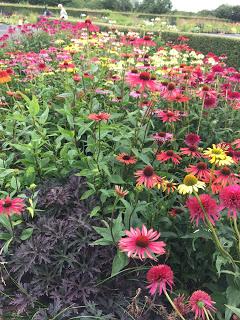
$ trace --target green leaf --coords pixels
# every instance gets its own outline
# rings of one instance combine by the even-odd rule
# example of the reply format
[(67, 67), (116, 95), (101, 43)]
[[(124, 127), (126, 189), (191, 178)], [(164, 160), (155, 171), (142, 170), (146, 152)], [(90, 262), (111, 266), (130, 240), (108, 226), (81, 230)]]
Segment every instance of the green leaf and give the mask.
[(23, 230), (20, 237), (21, 240), (26, 240), (30, 238), (33, 232), (33, 228), (28, 228), (24, 230)]
[(98, 215), (98, 213), (100, 210), (101, 209), (100, 206), (97, 206), (91, 211), (90, 216), (91, 217), (93, 217)]
[(74, 131), (72, 130), (68, 130), (63, 128), (59, 126), (58, 125), (58, 129), (64, 138), (71, 141), (74, 137)]
[(124, 182), (122, 178), (120, 177), (122, 176), (116, 175), (111, 175), (110, 178), (110, 182), (116, 184), (124, 184)]
[(49, 108), (47, 107), (44, 112), (43, 112), (39, 118), (40, 125), (41, 124), (45, 124), (45, 123), (47, 120), (49, 113)]
[(10, 233), (6, 233), (2, 232), (0, 234), (0, 240), (5, 240), (6, 241), (10, 239), (12, 237)]
[(80, 200), (84, 200), (88, 198), (95, 193), (95, 190), (86, 190), (88, 191), (84, 192), (80, 199)]
[(233, 306), (228, 305), (224, 305), (231, 310), (237, 317), (240, 317), (240, 308), (237, 308)]
[(111, 276), (113, 276), (119, 273), (122, 269), (128, 265), (129, 261), (129, 260), (126, 254), (118, 250), (114, 258), (112, 266), (112, 271)]
[(13, 237), (11, 237), (4, 245), (2, 249), (3, 249), (4, 253), (6, 254), (8, 251), (9, 246), (13, 240)]

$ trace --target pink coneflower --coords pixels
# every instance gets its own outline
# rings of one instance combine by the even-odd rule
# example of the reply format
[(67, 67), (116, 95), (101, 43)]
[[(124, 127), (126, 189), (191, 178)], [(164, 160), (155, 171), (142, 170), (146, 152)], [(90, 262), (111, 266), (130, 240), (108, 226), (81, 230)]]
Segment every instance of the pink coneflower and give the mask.
[(121, 251), (127, 253), (128, 257), (137, 258), (141, 260), (148, 258), (153, 260), (157, 260), (154, 254), (161, 255), (165, 254), (165, 249), (163, 248), (167, 245), (162, 241), (155, 241), (160, 238), (160, 233), (151, 229), (148, 231), (144, 224), (141, 231), (139, 228), (133, 229), (135, 228), (130, 228), (130, 231), (126, 230), (125, 233), (127, 237), (123, 238), (119, 241), (119, 247)]
[(186, 102), (190, 100), (190, 98), (180, 93), (176, 93), (176, 95), (172, 96), (168, 96), (166, 99), (169, 101), (173, 101), (179, 103), (181, 103)]
[(94, 113), (89, 115), (88, 114), (88, 119), (98, 122), (100, 121), (107, 120), (105, 121), (109, 120), (110, 116), (110, 114), (106, 113), (100, 113), (96, 114)]
[(142, 38), (137, 39), (134, 41), (134, 45), (139, 46), (156, 46), (156, 43), (152, 40), (150, 36), (147, 35)]
[(172, 140), (173, 136), (173, 134), (164, 132), (158, 132), (160, 133), (156, 133), (152, 135), (152, 136), (155, 141), (164, 143), (168, 141)]
[(204, 100), (204, 108), (209, 109), (215, 108), (217, 104), (217, 97), (212, 95), (207, 95)]
[(186, 155), (189, 156), (193, 158), (201, 158), (203, 156), (202, 153), (201, 154), (198, 150), (198, 147), (196, 146), (191, 146), (184, 148), (180, 148), (181, 152), (182, 155)]
[(131, 165), (136, 163), (137, 162), (135, 157), (132, 156), (125, 153), (123, 153), (119, 154), (116, 158), (119, 162), (124, 163), (126, 165)]
[(5, 214), (9, 216), (13, 214), (19, 214), (23, 211), (25, 207), (24, 200), (20, 198), (11, 199), (8, 195), (5, 199), (0, 199), (0, 214)]
[(139, 91), (141, 92), (147, 89), (151, 91), (155, 91), (158, 90), (159, 86), (158, 82), (156, 81), (155, 76), (153, 80), (152, 77), (152, 75), (148, 72), (145, 71), (145, 72), (138, 73), (132, 72), (127, 73), (126, 80), (127, 83), (132, 87), (139, 87)]
[(195, 165), (189, 165), (189, 166), (185, 171), (196, 176), (199, 180), (206, 182), (209, 182), (210, 180), (211, 175), (206, 163), (202, 162), (199, 162)]
[(147, 273), (147, 280), (149, 284), (148, 288), (150, 289), (150, 294), (153, 295), (157, 292), (158, 292), (160, 296), (163, 292), (167, 290), (167, 286), (169, 286), (171, 290), (172, 289), (173, 283), (173, 272), (171, 268), (167, 265), (161, 264), (162, 265), (153, 266)]
[(240, 139), (236, 139), (236, 140), (232, 142), (232, 146), (233, 145), (238, 149), (240, 149)]
[(185, 136), (185, 140), (184, 141), (185, 143), (188, 147), (193, 146), (198, 146), (201, 140), (200, 136), (198, 134), (192, 133), (190, 133)]
[(164, 122), (162, 123), (169, 122), (169, 123), (171, 122), (175, 122), (180, 120), (180, 116), (179, 111), (175, 111), (167, 110), (166, 111), (162, 110), (156, 110), (155, 112), (156, 116), (162, 120)]
[(169, 151), (163, 151), (158, 154), (157, 153), (156, 159), (161, 162), (165, 162), (169, 160), (170, 160), (176, 165), (180, 163), (181, 157), (178, 155), (172, 150), (167, 150)]
[[(207, 194), (201, 194), (199, 197), (201, 201), (202, 205), (201, 207), (200, 203), (196, 197), (191, 197), (187, 200), (186, 205), (188, 208), (190, 212), (191, 222), (195, 221), (197, 226), (198, 226), (200, 220), (204, 222), (205, 222), (205, 215), (206, 214), (211, 223), (214, 225), (217, 220), (219, 219), (219, 215), (218, 213), (219, 209), (217, 204), (216, 201)], [(204, 212), (202, 208), (203, 207), (205, 211), (205, 214)]]
[(220, 193), (219, 197), (220, 199), (221, 209), (228, 209), (228, 216), (233, 216), (233, 218), (237, 218), (238, 213), (240, 210), (240, 185), (232, 185), (224, 188)]
[(210, 295), (209, 295), (205, 292), (200, 290), (196, 290), (191, 296), (189, 300), (189, 305), (191, 309), (191, 311), (195, 313), (195, 319), (197, 319), (201, 318), (204, 320), (205, 318), (205, 312), (215, 312), (216, 310), (217, 309), (213, 306), (215, 302), (211, 299)]
[(143, 170), (139, 170), (135, 172), (135, 176), (138, 177), (137, 180), (137, 186), (145, 185), (146, 188), (153, 188), (156, 184), (161, 183), (162, 179), (157, 175), (155, 173), (152, 167), (153, 166), (147, 165)]
[(180, 92), (180, 90), (176, 88), (176, 85), (172, 82), (168, 82), (170, 83), (164, 84), (162, 82), (162, 87), (160, 88), (161, 94), (162, 97), (168, 100), (170, 99), (168, 98), (175, 98)]

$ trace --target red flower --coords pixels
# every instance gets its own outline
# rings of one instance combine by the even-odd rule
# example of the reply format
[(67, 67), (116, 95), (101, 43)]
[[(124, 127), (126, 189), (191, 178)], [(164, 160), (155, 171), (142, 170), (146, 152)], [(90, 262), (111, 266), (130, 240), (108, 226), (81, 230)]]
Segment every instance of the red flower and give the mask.
[(157, 292), (158, 292), (160, 296), (167, 288), (165, 287), (169, 286), (172, 290), (173, 282), (173, 272), (171, 268), (167, 265), (162, 264), (162, 265), (153, 266), (147, 273), (147, 280), (149, 284), (148, 288), (150, 289), (150, 294), (153, 295)]
[(193, 146), (198, 146), (201, 140), (200, 136), (194, 133), (190, 133), (186, 135), (185, 138), (184, 143), (185, 141), (185, 143), (188, 147)]
[(15, 214), (19, 214), (23, 211), (25, 207), (24, 200), (20, 198), (11, 199), (9, 196), (5, 198), (7, 199), (1, 199), (0, 202), (0, 214), (4, 214), (8, 215)]
[(137, 186), (140, 186), (144, 184), (146, 188), (153, 188), (156, 184), (161, 183), (162, 179), (157, 175), (155, 173), (152, 167), (153, 166), (147, 165), (143, 170), (139, 170), (135, 172), (135, 176), (138, 177), (137, 180)]
[(198, 147), (196, 146), (191, 146), (184, 148), (180, 148), (182, 156), (183, 155), (185, 155), (190, 156), (194, 158), (201, 158), (202, 156), (202, 154), (198, 151)]
[(174, 101), (180, 103), (189, 101), (190, 99), (189, 97), (182, 95), (184, 94), (178, 93), (176, 95), (167, 97), (167, 100), (170, 101)]
[(189, 300), (189, 305), (191, 309), (191, 311), (195, 313), (195, 319), (197, 319), (201, 318), (204, 320), (205, 318), (205, 311), (209, 313), (210, 311), (215, 312), (216, 310), (214, 306), (213, 306), (215, 302), (213, 302), (211, 298), (206, 292), (199, 290), (197, 291), (195, 291), (191, 296)]
[(169, 122), (169, 123), (171, 122), (175, 122), (180, 120), (180, 115), (179, 111), (175, 111), (165, 110), (167, 111), (161, 110), (156, 110), (155, 112), (156, 116), (162, 120), (164, 122), (162, 123)]
[(236, 184), (240, 182), (240, 180), (237, 175), (233, 173), (229, 167), (225, 166), (226, 167), (223, 167), (219, 170), (215, 170), (214, 174), (215, 176), (214, 181), (213, 179), (212, 189), (214, 193), (218, 193), (222, 188), (228, 186), (226, 185), (231, 185)]
[(80, 22), (76, 24), (76, 27), (80, 29), (86, 29), (90, 32), (99, 32), (100, 28), (97, 26), (92, 24), (92, 21), (90, 19), (86, 19), (85, 22)]
[(134, 41), (134, 45), (139, 46), (156, 46), (156, 43), (152, 40), (150, 36), (147, 35), (142, 38), (137, 39)]
[(158, 82), (154, 79), (152, 79), (152, 77), (150, 73), (148, 72), (144, 72), (138, 73), (128, 72), (126, 78), (126, 82), (130, 84), (130, 86), (135, 87), (139, 86), (139, 91), (144, 91), (145, 89), (149, 89), (150, 91), (154, 91), (158, 90), (159, 86)]
[(138, 227), (137, 229), (131, 228), (130, 231), (124, 231), (127, 236), (126, 238), (122, 238), (119, 242), (119, 246), (120, 250), (127, 253), (128, 257), (138, 258), (142, 260), (146, 258), (149, 258), (153, 260), (157, 260), (153, 254), (162, 255), (166, 252), (164, 248), (166, 245), (163, 241), (155, 241), (160, 237), (160, 233), (151, 229), (148, 231), (144, 224), (141, 231)]
[(186, 204), (190, 212), (191, 222), (195, 221), (197, 226), (198, 226), (200, 220), (204, 221), (205, 223), (205, 215), (203, 209), (201, 207), (203, 207), (207, 216), (212, 224), (216, 224), (215, 223), (219, 218), (219, 213), (218, 215), (219, 210), (218, 206), (215, 200), (212, 198), (207, 194), (201, 194), (199, 197), (201, 201), (202, 205), (202, 206), (199, 203), (197, 198), (195, 197), (191, 197), (187, 200)]
[(137, 162), (135, 157), (129, 155), (125, 153), (120, 153), (122, 154), (119, 154), (116, 158), (118, 161), (127, 165), (135, 164)]
[(165, 161), (171, 160), (175, 165), (180, 163), (181, 157), (178, 155), (172, 150), (167, 150), (169, 151), (163, 151), (158, 154), (157, 153), (156, 159), (161, 162), (167, 162)]
[(240, 211), (240, 185), (232, 185), (224, 188), (220, 193), (219, 198), (220, 196), (221, 209), (227, 208), (228, 210), (228, 214), (229, 216), (233, 215), (233, 218), (237, 218), (238, 211), (239, 213)]
[(6, 83), (10, 81), (11, 81), (11, 77), (8, 72), (4, 70), (0, 70), (0, 84)]
[(210, 175), (211, 177), (210, 171), (207, 167), (207, 164), (203, 162), (199, 162), (195, 165), (190, 165), (185, 171), (196, 176), (199, 180), (206, 182), (209, 182), (210, 180)]
[(233, 143), (232, 141), (232, 145), (236, 145), (234, 146), (238, 149), (240, 149), (240, 139), (236, 139)]
[(92, 113), (94, 114), (90, 114), (88, 117), (88, 119), (98, 122), (103, 120), (107, 120), (106, 121), (110, 118), (110, 114), (106, 113), (97, 113), (99, 114)]

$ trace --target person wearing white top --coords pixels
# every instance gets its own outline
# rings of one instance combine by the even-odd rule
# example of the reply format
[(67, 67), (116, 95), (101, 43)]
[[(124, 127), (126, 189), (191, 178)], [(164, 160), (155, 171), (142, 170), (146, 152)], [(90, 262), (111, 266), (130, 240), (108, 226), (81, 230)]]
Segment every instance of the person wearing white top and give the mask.
[(68, 18), (68, 15), (62, 4), (59, 4), (58, 7), (60, 10), (60, 19), (65, 20), (69, 19)]

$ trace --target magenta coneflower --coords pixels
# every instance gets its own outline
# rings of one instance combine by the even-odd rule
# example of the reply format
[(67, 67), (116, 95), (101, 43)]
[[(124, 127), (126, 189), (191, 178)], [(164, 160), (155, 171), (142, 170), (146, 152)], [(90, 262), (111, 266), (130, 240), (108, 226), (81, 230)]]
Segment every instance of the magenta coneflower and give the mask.
[(210, 295), (203, 291), (199, 290), (196, 290), (191, 296), (189, 300), (189, 305), (191, 309), (192, 312), (195, 313), (195, 319), (197, 319), (201, 318), (204, 320), (205, 318), (205, 312), (209, 313), (210, 312), (214, 312), (217, 310), (216, 309), (213, 305), (216, 303), (211, 299)]
[(90, 32), (99, 32), (99, 30), (100, 30), (98, 26), (94, 25), (90, 19), (87, 19), (83, 22), (79, 22), (76, 24), (76, 28), (82, 29), (86, 29)]
[(169, 151), (163, 151), (158, 154), (157, 153), (156, 159), (161, 162), (165, 162), (169, 160), (170, 160), (176, 165), (180, 163), (181, 157), (178, 155), (172, 150), (167, 150)]
[(147, 35), (142, 38), (139, 38), (134, 41), (134, 45), (139, 46), (156, 46), (157, 44), (152, 40), (150, 36)]
[(193, 145), (185, 148), (180, 148), (181, 154), (184, 155), (191, 156), (189, 157), (196, 158), (201, 158), (203, 156), (201, 152), (198, 151), (198, 147)]
[(215, 177), (213, 181), (214, 184), (219, 184), (223, 187), (225, 187), (228, 185), (233, 185), (239, 183), (240, 181), (239, 177), (234, 173), (232, 171), (229, 167), (225, 166), (219, 170), (215, 170), (214, 173)]
[[(210, 221), (214, 226), (215, 222), (219, 219), (219, 209), (217, 204), (216, 201), (207, 194), (201, 194), (199, 197), (201, 201), (201, 205), (196, 197), (191, 197), (187, 200), (186, 205), (188, 208), (190, 213), (191, 221), (191, 223), (195, 221), (197, 226), (198, 226), (200, 220), (204, 222), (205, 222), (205, 213)], [(202, 206), (204, 208), (204, 212), (202, 208)]]
[(185, 143), (188, 147), (193, 146), (198, 146), (201, 140), (200, 136), (194, 133), (190, 133), (186, 135), (185, 138), (184, 143), (185, 141)]
[(155, 79), (152, 79), (152, 75), (148, 72), (145, 71), (145, 72), (138, 73), (132, 72), (127, 73), (126, 80), (127, 83), (132, 87), (139, 87), (139, 91), (143, 92), (146, 88), (147, 89), (151, 91), (155, 91), (158, 90), (159, 86), (159, 84)]
[(120, 153), (122, 154), (119, 154), (116, 158), (118, 161), (126, 165), (131, 165), (136, 163), (137, 161), (135, 157), (125, 153)]
[(220, 193), (219, 197), (220, 199), (221, 209), (225, 209), (224, 208), (228, 209), (228, 215), (231, 216), (231, 215), (235, 218), (237, 218), (238, 212), (240, 212), (240, 185), (232, 185), (224, 188)]
[(155, 241), (160, 237), (160, 233), (151, 229), (148, 231), (144, 224), (141, 231), (138, 227), (137, 229), (131, 228), (130, 231), (124, 231), (127, 237), (123, 238), (119, 241), (119, 247), (121, 251), (127, 253), (128, 257), (137, 258), (141, 260), (148, 258), (153, 260), (157, 260), (154, 254), (161, 255), (165, 254), (165, 249), (163, 248), (167, 245), (162, 241)]
[(153, 166), (147, 165), (143, 170), (139, 170), (135, 172), (135, 176), (138, 177), (137, 180), (137, 186), (145, 185), (146, 188), (153, 188), (156, 184), (161, 183), (162, 179), (156, 174), (155, 173), (152, 167)]
[(185, 169), (186, 172), (194, 175), (200, 180), (205, 182), (209, 182), (210, 180), (211, 175), (206, 163), (202, 162), (199, 162), (195, 165), (189, 165), (189, 167)]
[(19, 214), (23, 211), (25, 207), (24, 200), (20, 198), (11, 199), (8, 195), (5, 199), (0, 199), (0, 214), (5, 214), (9, 216), (13, 214)]
[(170, 122), (175, 122), (180, 120), (180, 115), (179, 111), (163, 110), (156, 110), (155, 113), (157, 117), (161, 119), (163, 123), (167, 122), (172, 123)]
[(149, 284), (147, 288), (151, 289), (150, 290), (150, 294), (153, 295), (157, 292), (160, 295), (165, 291), (167, 290), (167, 286), (169, 286), (171, 290), (172, 289), (173, 283), (173, 272), (171, 268), (167, 265), (161, 264), (162, 265), (153, 266), (147, 273), (147, 280)]

